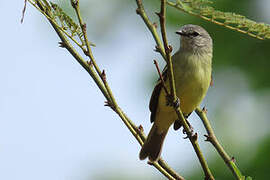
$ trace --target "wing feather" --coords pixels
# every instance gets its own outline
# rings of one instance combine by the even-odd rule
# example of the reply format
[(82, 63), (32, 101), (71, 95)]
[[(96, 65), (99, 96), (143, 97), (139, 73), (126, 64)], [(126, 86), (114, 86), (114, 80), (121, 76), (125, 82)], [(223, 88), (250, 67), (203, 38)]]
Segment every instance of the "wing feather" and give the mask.
[[(154, 122), (155, 118), (158, 105), (159, 97), (161, 90), (163, 87), (162, 82), (159, 77), (159, 79), (152, 93), (150, 100), (149, 107), (151, 114), (150, 119), (151, 123)], [(164, 82), (167, 78), (167, 66), (165, 66), (164, 70), (163, 68), (162, 76), (164, 80)]]

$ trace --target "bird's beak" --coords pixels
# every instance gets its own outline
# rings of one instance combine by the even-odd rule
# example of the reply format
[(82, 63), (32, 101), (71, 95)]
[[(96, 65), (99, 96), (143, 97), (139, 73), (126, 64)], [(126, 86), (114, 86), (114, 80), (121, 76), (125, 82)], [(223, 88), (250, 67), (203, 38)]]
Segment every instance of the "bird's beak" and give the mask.
[(181, 30), (177, 31), (175, 33), (182, 36), (183, 35), (184, 35), (183, 31)]

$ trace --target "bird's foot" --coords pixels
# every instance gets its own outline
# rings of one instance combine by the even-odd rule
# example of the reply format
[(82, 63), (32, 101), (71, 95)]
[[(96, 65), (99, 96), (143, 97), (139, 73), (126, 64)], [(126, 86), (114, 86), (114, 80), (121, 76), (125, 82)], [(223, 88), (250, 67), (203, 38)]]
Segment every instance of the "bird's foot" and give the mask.
[(191, 125), (187, 119), (186, 120), (186, 121), (189, 127), (190, 131), (190, 133), (187, 133), (185, 129), (183, 129), (183, 134), (188, 134), (186, 135), (188, 136), (183, 139), (189, 138), (190, 135), (191, 137), (195, 136), (194, 129)]

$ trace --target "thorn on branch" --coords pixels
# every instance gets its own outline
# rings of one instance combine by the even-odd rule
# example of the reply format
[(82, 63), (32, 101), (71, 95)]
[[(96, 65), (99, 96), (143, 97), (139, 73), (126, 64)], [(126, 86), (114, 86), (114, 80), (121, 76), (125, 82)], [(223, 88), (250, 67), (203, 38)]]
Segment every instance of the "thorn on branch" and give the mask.
[(191, 136), (194, 141), (196, 141), (198, 138), (198, 134), (196, 133)]
[(89, 56), (89, 51), (85, 49), (83, 49), (84, 54), (87, 56)]
[(140, 15), (141, 13), (141, 11), (138, 7), (136, 10), (136, 14)]
[(139, 132), (140, 133), (144, 132), (143, 126), (141, 125), (139, 125), (137, 129)]
[(108, 101), (105, 101), (104, 104), (104, 106), (106, 106), (110, 107), (111, 105), (112, 104)]
[(71, 4), (74, 9), (76, 8), (77, 5), (78, 7), (78, 0), (71, 0)]
[(52, 9), (56, 11), (58, 6), (55, 4), (51, 4)]
[(155, 22), (154, 21), (153, 26), (156, 28), (158, 28), (158, 24)]
[(205, 141), (212, 142), (212, 137), (208, 135), (203, 135), (206, 137)]
[(85, 35), (86, 33), (86, 28), (87, 26), (85, 22), (83, 25), (82, 23), (82, 30)]
[(231, 160), (234, 164), (236, 161), (235, 157), (233, 156), (231, 159)]
[(58, 41), (59, 47), (64, 48), (66, 48), (66, 44), (63, 42), (59, 42)]
[(111, 103), (113, 102), (108, 101), (103, 102), (106, 103), (103, 105), (109, 107), (114, 111), (116, 111), (115, 106)]
[(203, 111), (206, 115), (208, 111), (206, 107), (204, 106), (202, 110), (202, 113)]
[(161, 48), (157, 45), (156, 44), (154, 51), (157, 52), (161, 52)]
[(101, 79), (102, 77), (103, 82), (106, 82), (106, 74), (104, 69), (101, 74)]
[(90, 67), (91, 66), (93, 65), (92, 61), (88, 60), (90, 61), (87, 61), (87, 63)]

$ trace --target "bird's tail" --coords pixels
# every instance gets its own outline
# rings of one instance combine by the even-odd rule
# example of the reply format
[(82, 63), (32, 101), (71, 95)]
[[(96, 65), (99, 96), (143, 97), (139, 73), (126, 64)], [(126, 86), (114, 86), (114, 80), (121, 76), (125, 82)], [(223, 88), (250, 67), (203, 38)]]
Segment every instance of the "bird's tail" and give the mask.
[(162, 148), (165, 137), (168, 131), (168, 128), (166, 131), (162, 132), (158, 132), (158, 128), (157, 127), (154, 123), (141, 149), (139, 156), (140, 160), (143, 160), (147, 158), (148, 157), (150, 161), (152, 161), (153, 162), (158, 160), (161, 153)]

